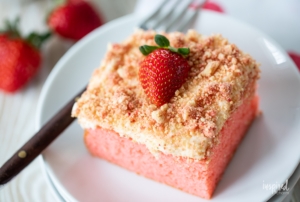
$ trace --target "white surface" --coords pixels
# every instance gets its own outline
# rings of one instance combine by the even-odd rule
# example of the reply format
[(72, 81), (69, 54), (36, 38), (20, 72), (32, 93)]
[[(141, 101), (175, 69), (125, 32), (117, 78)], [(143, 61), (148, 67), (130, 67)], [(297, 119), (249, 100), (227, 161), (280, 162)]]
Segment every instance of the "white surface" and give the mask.
[[(295, 66), (284, 51), (267, 36), (252, 28), (242, 23), (225, 16), (209, 12), (203, 12), (195, 28), (203, 34), (221, 33), (232, 42), (237, 44), (243, 50), (251, 54), (255, 59), (261, 63), (262, 75), (259, 85), (258, 92), (261, 98), (261, 108), (264, 114), (255, 121), (230, 164), (211, 201), (264, 201), (273, 195), (270, 191), (262, 188), (264, 182), (269, 184), (282, 183), (292, 174), (300, 159), (300, 148), (298, 144), (300, 140), (300, 122), (300, 79)], [(83, 132), (75, 122), (43, 154), (45, 161), (46, 167), (52, 179), (63, 196), (70, 200), (74, 198), (80, 201), (201, 201), (198, 197), (189, 195), (177, 190), (144, 178), (101, 160), (91, 157), (87, 152), (83, 143)], [(74, 94), (85, 85), (93, 70), (99, 63), (105, 52), (107, 42), (119, 42), (129, 35), (137, 24), (137, 19), (133, 16), (129, 16), (102, 27), (74, 46), (60, 61), (50, 75), (43, 89), (38, 109), (38, 126), (40, 126)]]

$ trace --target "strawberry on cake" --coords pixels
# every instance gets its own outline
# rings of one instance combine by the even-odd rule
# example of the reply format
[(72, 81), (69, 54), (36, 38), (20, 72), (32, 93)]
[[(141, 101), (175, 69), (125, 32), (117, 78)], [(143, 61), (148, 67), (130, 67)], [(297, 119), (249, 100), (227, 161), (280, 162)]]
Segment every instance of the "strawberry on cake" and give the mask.
[(73, 108), (72, 116), (77, 117), (80, 124), (85, 130), (84, 141), (91, 154), (104, 159), (146, 177), (184, 191), (207, 199), (211, 198), (215, 188), (232, 156), (258, 111), (258, 100), (255, 92), (260, 72), (258, 65), (249, 55), (244, 53), (220, 35), (204, 36), (193, 30), (188, 31), (186, 35), (178, 32), (158, 34), (154, 31), (138, 30), (123, 43), (110, 45), (106, 55), (100, 66), (93, 74), (87, 89), (78, 100)]

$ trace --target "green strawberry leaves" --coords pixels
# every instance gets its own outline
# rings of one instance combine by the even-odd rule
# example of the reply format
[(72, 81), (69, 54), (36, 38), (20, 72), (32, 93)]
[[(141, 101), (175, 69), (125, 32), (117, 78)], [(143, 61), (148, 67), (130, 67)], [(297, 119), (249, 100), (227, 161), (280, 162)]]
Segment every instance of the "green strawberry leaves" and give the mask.
[(188, 55), (190, 52), (189, 48), (178, 48), (177, 51), (178, 49), (178, 53), (180, 53), (182, 55)]
[(155, 46), (151, 46), (145, 45), (144, 46), (140, 46), (139, 49), (141, 51), (143, 55), (147, 55), (153, 51), (159, 48), (160, 47)]
[(171, 46), (169, 41), (166, 37), (162, 35), (156, 34), (154, 38), (155, 41), (158, 46), (152, 46), (144, 45), (139, 47), (139, 49), (143, 55), (147, 56), (149, 54), (155, 50), (159, 48), (164, 48), (169, 50), (172, 52), (178, 53), (184, 56), (188, 55), (190, 53), (190, 49), (188, 48), (178, 48), (178, 49)]
[(159, 45), (161, 47), (166, 47), (170, 46), (170, 42), (169, 41), (165, 36), (157, 34), (154, 39), (157, 45)]
[(0, 31), (0, 33), (4, 33), (9, 35), (12, 38), (20, 38), (21, 36), (18, 29), (18, 25), (20, 20), (18, 16), (13, 22), (12, 20), (12, 22), (6, 19), (4, 25), (5, 25), (4, 29)]
[(48, 32), (41, 34), (39, 34), (35, 32), (31, 33), (28, 37), (27, 35), (26, 41), (30, 43), (32, 45), (38, 49), (40, 49), (40, 48), (44, 41), (45, 41), (52, 35), (50, 34), (52, 33)]
[(28, 37), (23, 37), (20, 32), (19, 30), (19, 26), (20, 18), (18, 17), (13, 21), (5, 20), (5, 25), (4, 30), (0, 30), (0, 34), (3, 33), (7, 35), (10, 39), (16, 39), (20, 38), (26, 41), (33, 46), (39, 50), (43, 42), (47, 40), (51, 35), (51, 33), (50, 32), (42, 33), (42, 34), (34, 32), (27, 36)]

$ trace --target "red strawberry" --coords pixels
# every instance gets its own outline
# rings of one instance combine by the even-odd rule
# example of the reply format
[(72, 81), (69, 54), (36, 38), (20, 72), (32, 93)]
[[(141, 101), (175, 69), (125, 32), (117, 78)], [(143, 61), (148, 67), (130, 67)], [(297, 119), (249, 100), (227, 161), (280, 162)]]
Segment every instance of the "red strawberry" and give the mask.
[(214, 2), (207, 1), (203, 6), (203, 10), (204, 9), (210, 10), (222, 13), (224, 13), (224, 11), (222, 7), (216, 3)]
[(294, 52), (288, 52), (289, 55), (297, 66), (300, 71), (300, 54), (298, 54)]
[(153, 104), (160, 106), (168, 102), (174, 95), (176, 90), (180, 88), (187, 78), (190, 67), (187, 61), (183, 56), (189, 54), (189, 48), (181, 48), (177, 49), (170, 46), (169, 40), (165, 37), (161, 35), (156, 35), (155, 40), (159, 47), (155, 46), (141, 46), (140, 50), (146, 57), (142, 62), (139, 71), (139, 78), (142, 86), (146, 94)]
[(64, 4), (54, 9), (50, 14), (48, 18), (48, 26), (55, 32), (61, 36), (67, 38), (75, 40), (79, 40), (80, 39), (93, 30), (103, 24), (103, 21), (97, 13), (89, 3), (85, 1), (81, 0), (69, 0)]
[(15, 92), (26, 84), (36, 73), (40, 65), (41, 61), (41, 55), (38, 49), (41, 44), (44, 40), (51, 35), (47, 34), (40, 36), (35, 33), (31, 34), (27, 39), (22, 39), (17, 29), (18, 20), (13, 24), (7, 23), (7, 27), (4, 32), (0, 32), (0, 89), (6, 92)]

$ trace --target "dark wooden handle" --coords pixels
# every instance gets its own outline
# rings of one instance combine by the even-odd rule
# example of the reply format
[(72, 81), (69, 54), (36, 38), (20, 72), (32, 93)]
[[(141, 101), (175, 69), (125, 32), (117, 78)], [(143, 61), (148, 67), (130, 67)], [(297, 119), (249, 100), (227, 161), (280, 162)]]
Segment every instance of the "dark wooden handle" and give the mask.
[(0, 185), (4, 185), (20, 172), (38, 156), (42, 151), (72, 123), (75, 118), (71, 117), (71, 111), (77, 97), (78, 97), (84, 92), (85, 88), (73, 98), (60, 110), (28, 141), (8, 160), (5, 163), (0, 169)]

